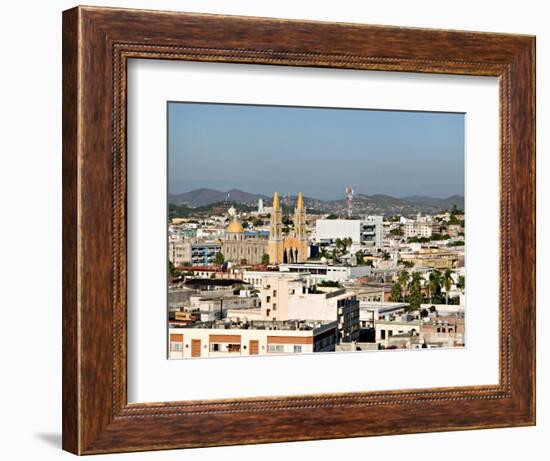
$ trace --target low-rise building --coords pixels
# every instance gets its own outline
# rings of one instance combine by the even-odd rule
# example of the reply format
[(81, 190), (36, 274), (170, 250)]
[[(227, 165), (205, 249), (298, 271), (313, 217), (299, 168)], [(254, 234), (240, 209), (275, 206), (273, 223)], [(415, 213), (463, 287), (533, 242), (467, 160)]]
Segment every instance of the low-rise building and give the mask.
[(337, 321), (329, 322), (293, 320), (284, 322), (278, 321), (227, 322), (229, 321), (204, 322), (182, 327), (169, 329), (169, 342), (168, 347), (170, 359), (210, 357), (244, 356), (322, 352), (334, 351), (338, 338)]
[(221, 244), (214, 242), (202, 242), (191, 240), (171, 239), (169, 242), (168, 255), (169, 259), (176, 267), (188, 264), (197, 265), (207, 265), (214, 264), (216, 259), (216, 254), (221, 250)]
[(310, 262), (312, 263), (303, 263), (283, 264), (279, 265), (279, 271), (283, 273), (289, 272), (299, 274), (305, 273), (310, 274), (312, 279), (316, 282), (330, 281), (337, 282), (342, 282), (356, 278), (369, 276), (372, 272), (372, 268), (368, 266), (331, 265), (323, 263)]

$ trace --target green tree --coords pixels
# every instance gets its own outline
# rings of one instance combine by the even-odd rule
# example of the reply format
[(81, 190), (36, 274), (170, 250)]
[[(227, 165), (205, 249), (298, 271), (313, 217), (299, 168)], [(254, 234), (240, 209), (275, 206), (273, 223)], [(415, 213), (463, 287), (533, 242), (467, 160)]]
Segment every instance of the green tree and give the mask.
[(457, 287), (463, 292), (464, 292), (465, 286), (465, 277), (464, 275), (460, 275), (458, 278)]
[(357, 265), (365, 265), (364, 256), (365, 256), (363, 251), (362, 250), (358, 250), (355, 254)]
[(436, 270), (431, 272), (429, 276), (428, 286), (428, 295), (431, 304), (433, 301), (433, 297), (440, 294), (441, 290), (441, 273)]
[(408, 301), (410, 306), (409, 310), (419, 310), (422, 302), (421, 281), (421, 275), (417, 272), (413, 272), (411, 279), (409, 283), (409, 292)]
[(400, 272), (398, 276), (398, 282), (401, 286), (403, 291), (405, 291), (407, 289), (409, 281), (410, 276), (408, 272), (405, 270), (404, 270)]
[(269, 255), (264, 253), (262, 256), (262, 258), (261, 263), (266, 266), (269, 265), (270, 260), (269, 259)]
[(450, 303), (449, 302), (449, 292), (451, 289), (453, 282), (453, 277), (452, 279), (453, 272), (451, 269), (447, 269), (444, 273), (442, 278), (445, 289), (446, 304)]
[(382, 255), (382, 259), (385, 261), (389, 260), (390, 258), (390, 253), (386, 250), (384, 250)]
[(395, 228), (390, 230), (390, 235), (399, 236), (403, 236), (403, 232), (401, 228), (399, 227)]
[(220, 265), (222, 265), (224, 262), (224, 257), (223, 255), (220, 251), (216, 253), (215, 258), (215, 264)]
[(390, 295), (391, 301), (395, 302), (402, 301), (403, 297), (402, 288), (400, 284), (398, 283), (394, 283), (391, 288), (391, 293)]
[(177, 269), (176, 268), (172, 262), (172, 261), (169, 260), (168, 262), (169, 276), (170, 280), (177, 278), (181, 276), (181, 272)]

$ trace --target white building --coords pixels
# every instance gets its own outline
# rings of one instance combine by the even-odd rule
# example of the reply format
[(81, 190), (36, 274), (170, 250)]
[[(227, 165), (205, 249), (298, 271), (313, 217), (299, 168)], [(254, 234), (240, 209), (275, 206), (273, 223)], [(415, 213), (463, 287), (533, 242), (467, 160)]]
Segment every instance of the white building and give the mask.
[(333, 243), (337, 238), (351, 238), (354, 245), (365, 245), (378, 247), (382, 246), (383, 232), (383, 216), (367, 216), (364, 220), (328, 219), (320, 219), (316, 221), (316, 238), (318, 242), (329, 242)]
[(403, 233), (404, 237), (408, 238), (415, 237), (421, 237), (428, 238), (432, 236), (433, 228), (432, 223), (410, 221), (403, 226)]
[(354, 294), (348, 293), (345, 289), (333, 288), (317, 288), (309, 275), (290, 277), (281, 277), (276, 274), (271, 274), (263, 276), (260, 290), (261, 307), (264, 320), (284, 320), (301, 319), (331, 321), (337, 321), (340, 341), (347, 342), (356, 340), (359, 334), (359, 302)]
[(337, 322), (305, 321), (275, 322), (241, 322), (217, 321), (196, 323), (185, 327), (169, 328), (169, 342), (168, 346), (170, 359), (210, 357), (244, 356), (322, 352), (334, 351), (337, 340)]
[(281, 273), (310, 274), (311, 278), (316, 282), (328, 281), (341, 282), (356, 278), (369, 276), (372, 272), (372, 268), (368, 266), (356, 266), (334, 265), (329, 265), (325, 263), (295, 263), (293, 264), (283, 264), (279, 265), (279, 270)]

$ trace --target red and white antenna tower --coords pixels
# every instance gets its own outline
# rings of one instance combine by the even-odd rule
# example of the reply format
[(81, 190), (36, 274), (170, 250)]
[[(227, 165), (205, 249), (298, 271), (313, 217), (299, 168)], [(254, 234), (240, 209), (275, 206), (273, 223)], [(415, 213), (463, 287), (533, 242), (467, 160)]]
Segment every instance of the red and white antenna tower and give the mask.
[(345, 191), (347, 196), (347, 211), (348, 219), (352, 219), (352, 206), (353, 196), (354, 192), (352, 187), (348, 186)]

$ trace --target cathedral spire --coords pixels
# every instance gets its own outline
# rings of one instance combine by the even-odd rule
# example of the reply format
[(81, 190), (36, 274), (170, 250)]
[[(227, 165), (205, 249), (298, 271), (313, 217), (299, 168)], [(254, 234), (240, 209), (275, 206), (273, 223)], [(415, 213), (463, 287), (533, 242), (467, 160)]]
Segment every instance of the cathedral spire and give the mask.
[(278, 192), (274, 192), (273, 205), (273, 209), (279, 209), (280, 206), (279, 201), (279, 196)]
[(297, 208), (298, 210), (302, 210), (304, 207), (303, 196), (302, 192), (299, 192), (298, 195)]

